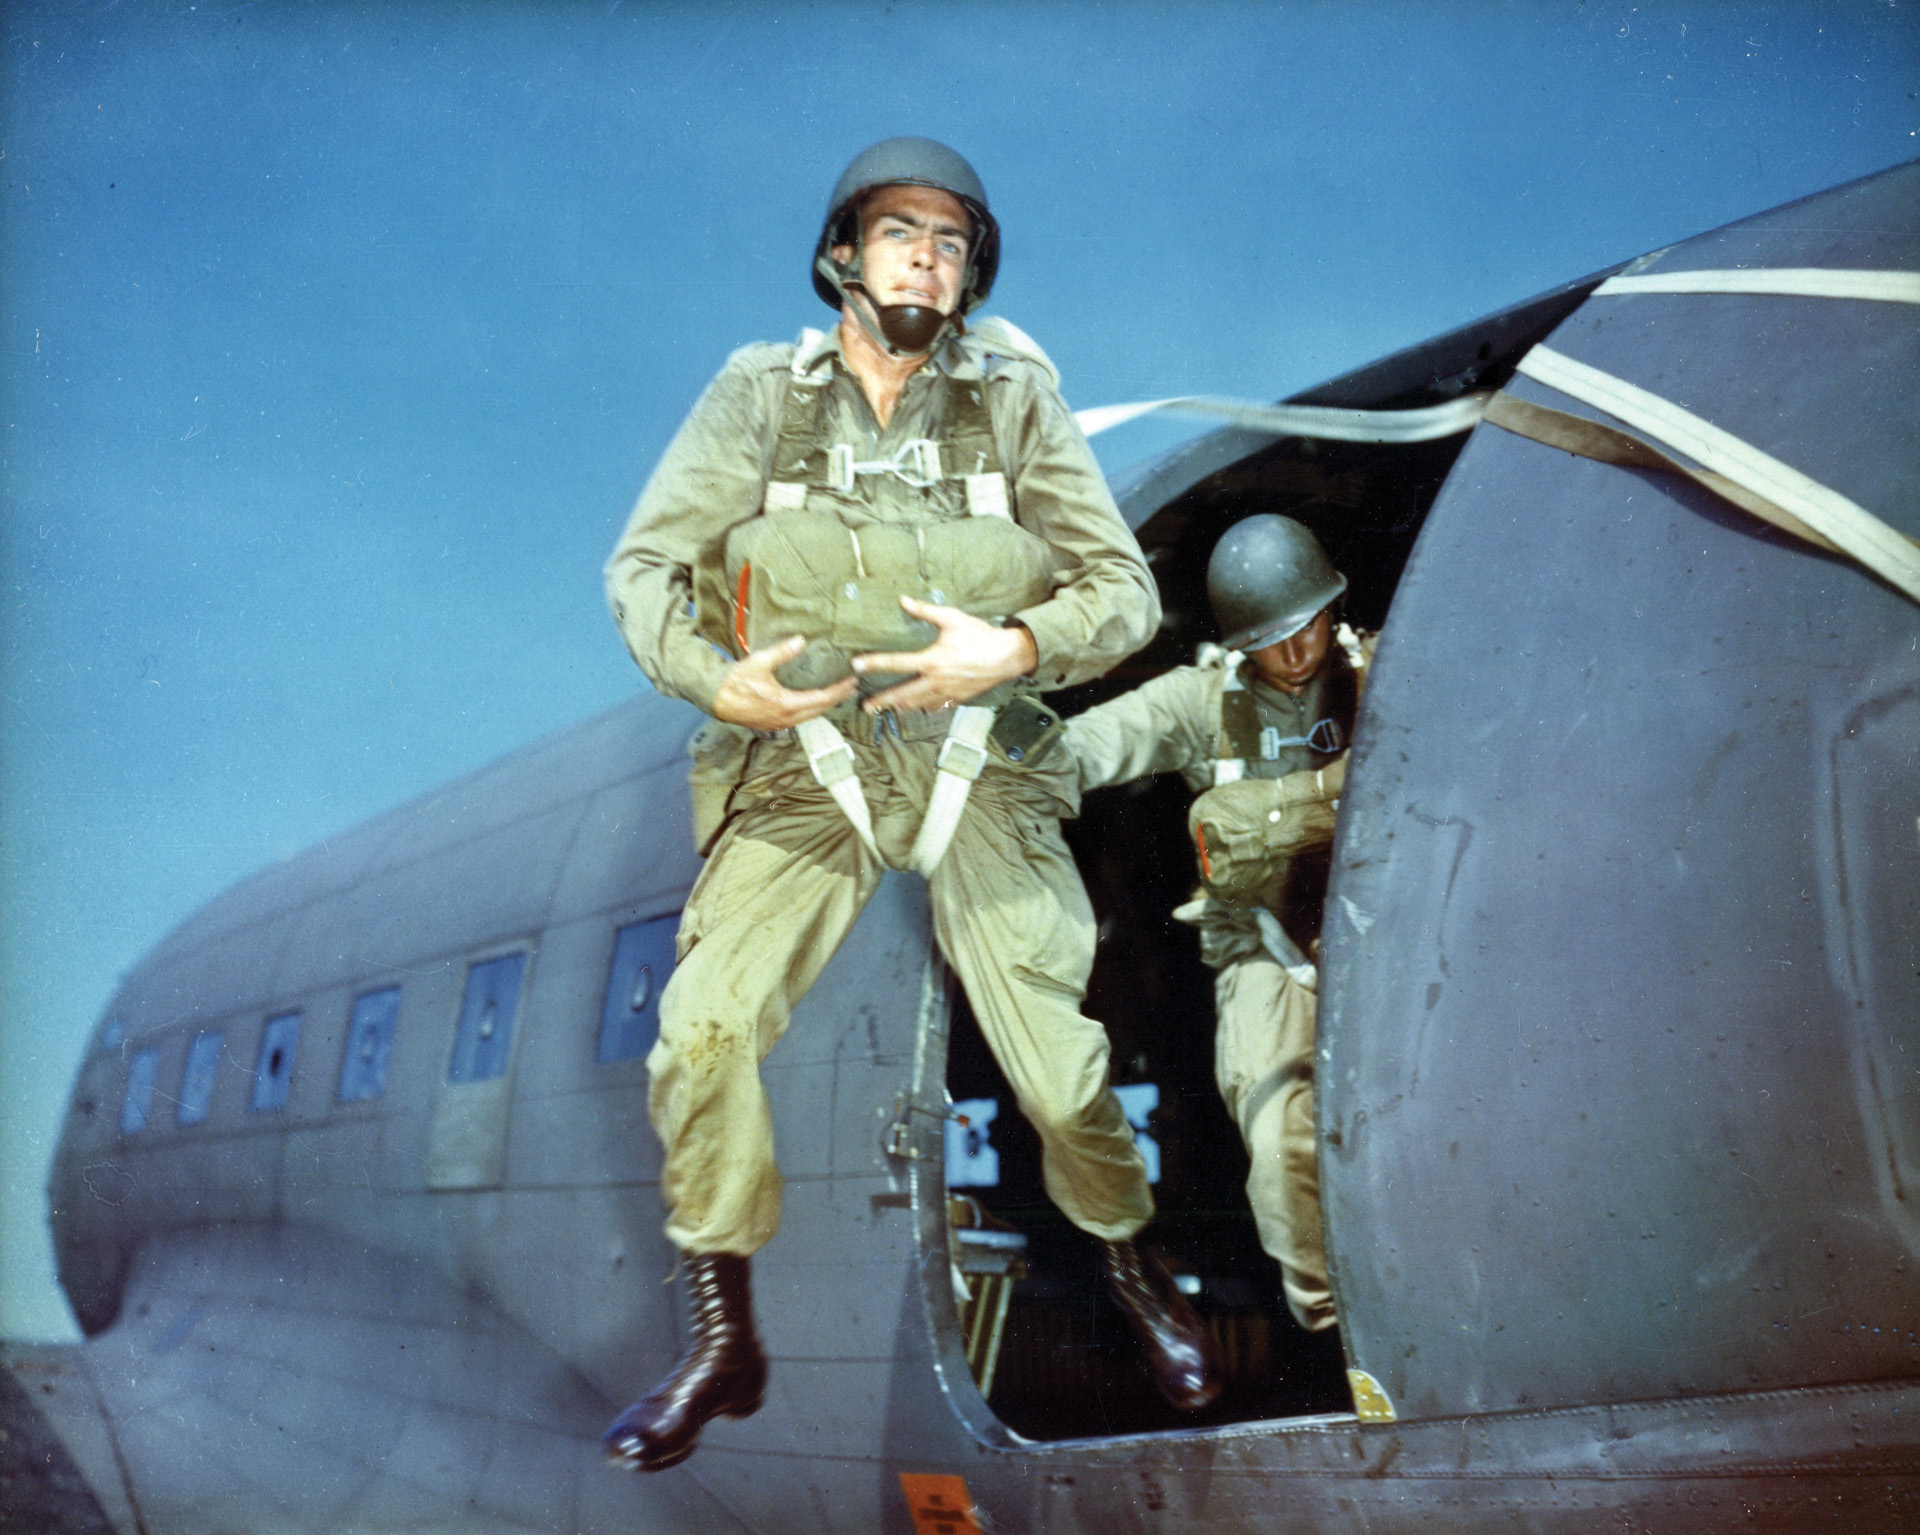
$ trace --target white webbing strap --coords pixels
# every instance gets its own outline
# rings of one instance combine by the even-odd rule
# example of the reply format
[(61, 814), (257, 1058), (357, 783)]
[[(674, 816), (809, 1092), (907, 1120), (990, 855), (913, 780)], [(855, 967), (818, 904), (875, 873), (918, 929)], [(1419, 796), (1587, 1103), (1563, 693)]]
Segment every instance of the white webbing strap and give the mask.
[(814, 718), (794, 727), (796, 736), (805, 751), (813, 777), (833, 798), (866, 847), (876, 858), (880, 857), (873, 833), (870, 813), (857, 777), (851, 748), (835, 728), (824, 718)]
[(993, 708), (965, 705), (955, 708), (954, 717), (938, 755), (938, 768), (928, 806), (909, 858), (910, 868), (929, 878), (946, 853), (964, 811), (973, 783), (987, 762), (987, 741), (997, 713)]
[[(930, 876), (943, 858), (958, 827), (973, 785), (988, 760), (987, 741), (998, 711), (992, 708), (964, 705), (957, 708), (939, 754), (934, 786), (908, 864), (924, 876)], [(884, 863), (874, 838), (870, 812), (858, 780), (852, 750), (836, 728), (822, 717), (794, 726), (795, 735), (805, 751), (812, 776), (830, 794), (869, 852)]]
[(824, 382), (831, 371), (820, 366), (832, 349), (830, 334), (807, 326), (801, 331), (790, 366), (791, 377), (796, 381), (809, 381), (816, 384)]
[(1045, 373), (1056, 390), (1061, 386), (1060, 374), (1050, 358), (1034, 339), (1010, 321), (998, 316), (990, 316), (970, 326), (970, 336), (987, 351), (1023, 359), (1036, 365)]
[(970, 516), (992, 516), (1011, 521), (1012, 517), (1004, 473), (996, 472), (962, 476), (965, 486)]
[(1854, 502), (1689, 411), (1630, 383), (1540, 345), (1523, 357), (1518, 372), (1609, 413), (1648, 436), (1682, 452), (1710, 470), (1791, 513), (1837, 548), (1916, 602), (1920, 602), (1920, 546)]
[(1334, 638), (1342, 649), (1350, 665), (1356, 673), (1365, 673), (1367, 660), (1358, 634), (1349, 623), (1342, 621), (1335, 627)]
[(1806, 268), (1751, 268), (1658, 272), (1610, 277), (1593, 292), (1595, 297), (1656, 293), (1679, 294), (1748, 294), (1864, 300), (1920, 304), (1920, 271)]
[(1236, 426), (1273, 435), (1374, 443), (1408, 443), (1428, 441), (1469, 431), (1481, 418), (1489, 395), (1474, 393), (1438, 406), (1409, 410), (1386, 411), (1293, 405), (1270, 405), (1205, 396), (1178, 397), (1128, 404), (1088, 408), (1074, 413), (1083, 434), (1089, 437), (1154, 411), (1201, 415), (1225, 420)]
[(1263, 947), (1294, 980), (1309, 991), (1317, 991), (1317, 969), (1294, 943), (1273, 913), (1264, 907), (1255, 907), (1254, 914)]
[[(1212, 786), (1219, 787), (1242, 781), (1247, 775), (1245, 758), (1215, 756), (1212, 772)], [(1240, 659), (1239, 652), (1223, 652), (1226, 674), (1222, 683), (1221, 698), (1230, 692), (1245, 691), (1238, 673)], [(1224, 726), (1217, 724), (1215, 734), (1216, 744), (1225, 744)], [(1214, 657), (1203, 653), (1198, 663), (1204, 666), (1210, 663)], [(1217, 708), (1215, 712), (1217, 720), (1223, 711)]]

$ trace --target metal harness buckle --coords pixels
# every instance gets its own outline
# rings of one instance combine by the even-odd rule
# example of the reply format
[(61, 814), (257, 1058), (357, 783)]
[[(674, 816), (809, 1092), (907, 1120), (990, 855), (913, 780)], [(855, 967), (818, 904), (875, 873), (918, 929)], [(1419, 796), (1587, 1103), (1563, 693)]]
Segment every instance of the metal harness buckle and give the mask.
[(1343, 733), (1338, 722), (1331, 717), (1325, 717), (1315, 723), (1307, 734), (1280, 738), (1275, 727), (1264, 727), (1261, 734), (1261, 755), (1264, 760), (1275, 760), (1282, 748), (1305, 746), (1318, 753), (1329, 755), (1339, 752), (1343, 743)]
[(988, 760), (988, 753), (985, 747), (950, 734), (943, 741), (937, 756), (937, 770), (955, 775), (969, 781), (976, 780)]
[(836, 732), (830, 740), (825, 739), (825, 732), (808, 732), (801, 736), (802, 745), (817, 782), (830, 789), (836, 784), (856, 777), (856, 770), (851, 747)]
[(943, 477), (939, 442), (922, 438), (904, 442), (891, 458), (868, 461), (855, 461), (852, 445), (836, 444), (828, 448), (827, 481), (830, 487), (844, 493), (852, 492), (857, 475), (891, 474), (909, 487), (924, 489), (939, 484)]

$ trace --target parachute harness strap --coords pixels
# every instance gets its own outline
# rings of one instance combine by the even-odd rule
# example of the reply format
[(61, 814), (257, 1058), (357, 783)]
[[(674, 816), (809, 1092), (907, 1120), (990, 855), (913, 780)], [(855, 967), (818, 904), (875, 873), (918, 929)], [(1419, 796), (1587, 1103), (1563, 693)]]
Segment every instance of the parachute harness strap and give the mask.
[[(939, 753), (933, 789), (909, 858), (910, 868), (929, 877), (941, 862), (958, 827), (974, 783), (989, 759), (988, 742), (998, 711), (981, 705), (958, 705)], [(793, 727), (814, 779), (832, 797), (869, 852), (884, 865), (850, 745), (825, 717)], [(775, 461), (800, 472), (808, 455), (806, 434), (819, 428), (822, 386), (832, 377), (829, 337), (812, 329), (803, 332), (790, 365), (792, 388)], [(834, 444), (826, 450), (824, 485), (843, 493), (851, 492), (861, 475), (891, 475), (911, 488), (928, 489), (948, 478), (939, 441), (923, 438), (905, 442), (888, 458), (860, 461), (849, 444)], [(1004, 472), (986, 469), (985, 455), (976, 451), (975, 473), (952, 476), (965, 482), (969, 515), (1012, 519)], [(956, 419), (978, 418), (979, 434), (991, 439), (991, 427), (983, 396), (976, 387), (965, 400), (952, 396), (942, 430), (952, 435)], [(773, 482), (768, 485), (767, 507), (805, 505), (806, 482)], [(865, 564), (857, 531), (849, 526), (856, 567), (865, 576)], [(1034, 347), (1039, 362), (1051, 372), (1051, 366)]]
[(1298, 984), (1310, 991), (1317, 991), (1317, 968), (1290, 938), (1273, 912), (1264, 907), (1256, 907), (1254, 915), (1263, 948)]
[[(939, 753), (933, 790), (907, 865), (929, 878), (945, 855), (960, 822), (973, 785), (988, 760), (987, 742), (998, 711), (989, 707), (959, 705)], [(873, 834), (871, 814), (857, 776), (852, 750), (836, 728), (823, 717), (793, 727), (815, 780), (832, 797), (868, 851), (884, 863)]]
[(1221, 724), (1216, 736), (1212, 783), (1216, 787), (1241, 781), (1248, 776), (1248, 748), (1256, 749), (1260, 760), (1269, 762), (1277, 760), (1285, 749), (1303, 747), (1326, 757), (1340, 751), (1346, 742), (1339, 721), (1329, 716), (1317, 720), (1305, 734), (1282, 735), (1276, 726), (1258, 724), (1258, 714), (1252, 698), (1238, 674), (1237, 664), (1222, 683), (1220, 710)]
[(833, 725), (823, 718), (814, 718), (794, 727), (796, 735), (806, 753), (810, 770), (816, 782), (829, 793), (858, 835), (864, 847), (877, 859), (881, 857), (874, 837), (869, 809), (857, 777), (851, 748)]
[(954, 710), (954, 718), (939, 752), (935, 785), (909, 860), (911, 868), (929, 878), (945, 854), (956, 831), (972, 787), (988, 760), (987, 742), (998, 711), (988, 707), (961, 705)]
[[(938, 438), (917, 438), (901, 443), (890, 456), (862, 460), (851, 443), (820, 445), (824, 388), (834, 376), (831, 336), (809, 328), (802, 332), (788, 367), (790, 386), (772, 473), (763, 494), (764, 511), (804, 507), (809, 484), (851, 496), (864, 476), (891, 476), (911, 489), (928, 490), (952, 480), (964, 486), (968, 514), (1013, 520), (1013, 509), (1005, 472), (991, 465), (998, 456), (983, 382), (955, 377)], [(979, 331), (993, 351), (1032, 360), (1058, 380), (1044, 354), (1010, 324), (988, 320)]]

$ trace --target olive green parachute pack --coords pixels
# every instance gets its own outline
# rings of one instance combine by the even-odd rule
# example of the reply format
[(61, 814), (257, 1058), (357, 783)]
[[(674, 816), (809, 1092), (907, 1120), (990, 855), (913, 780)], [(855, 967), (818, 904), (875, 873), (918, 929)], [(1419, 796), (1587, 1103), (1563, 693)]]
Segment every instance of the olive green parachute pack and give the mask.
[(1210, 788), (1195, 798), (1189, 810), (1188, 827), (1196, 848), (1203, 882), (1214, 897), (1237, 906), (1269, 906), (1277, 903), (1291, 860), (1305, 850), (1331, 841), (1346, 767), (1344, 755), (1326, 768), (1301, 770), (1277, 779), (1248, 778)]
[[(1053, 589), (1054, 553), (1044, 541), (1007, 520), (995, 518), (850, 525), (835, 507), (778, 507), (735, 526), (696, 568), (695, 600), (702, 636), (739, 656), (797, 634), (808, 637), (808, 649), (777, 672), (782, 684), (799, 690), (826, 686), (848, 675), (854, 654), (919, 651), (938, 638), (935, 626), (909, 616), (898, 603), (902, 595), (954, 607), (995, 622), (1048, 599)], [(891, 685), (897, 677), (869, 676), (867, 692)]]
[[(700, 553), (692, 576), (696, 627), (713, 644), (737, 657), (799, 633), (809, 640), (808, 650), (777, 673), (783, 684), (797, 689), (825, 686), (847, 675), (853, 654), (921, 650), (937, 636), (933, 626), (912, 618), (898, 604), (902, 595), (954, 607), (995, 623), (1049, 599), (1059, 582), (1059, 560), (1047, 542), (1016, 524), (982, 380), (949, 379), (940, 439), (907, 442), (891, 460), (856, 462), (850, 447), (824, 442), (824, 387), (832, 373), (822, 333), (808, 330), (794, 353), (774, 464), (759, 514), (733, 525)], [(910, 522), (877, 520), (855, 489), (860, 476), (887, 474), (923, 492), (924, 518)], [(986, 321), (976, 331), (998, 350), (1052, 367), (1035, 344), (1007, 322)], [(868, 678), (865, 691), (878, 691), (896, 679)]]

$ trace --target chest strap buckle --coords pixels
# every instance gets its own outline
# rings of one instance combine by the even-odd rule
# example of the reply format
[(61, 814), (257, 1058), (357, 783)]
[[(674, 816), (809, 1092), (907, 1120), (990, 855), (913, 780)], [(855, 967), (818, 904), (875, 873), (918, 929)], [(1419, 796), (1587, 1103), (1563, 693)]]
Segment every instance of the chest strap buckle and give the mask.
[(891, 474), (911, 488), (926, 489), (938, 484), (943, 477), (939, 442), (921, 437), (904, 442), (891, 458), (857, 462), (850, 444), (835, 444), (828, 449), (827, 484), (841, 493), (851, 493), (858, 475)]

